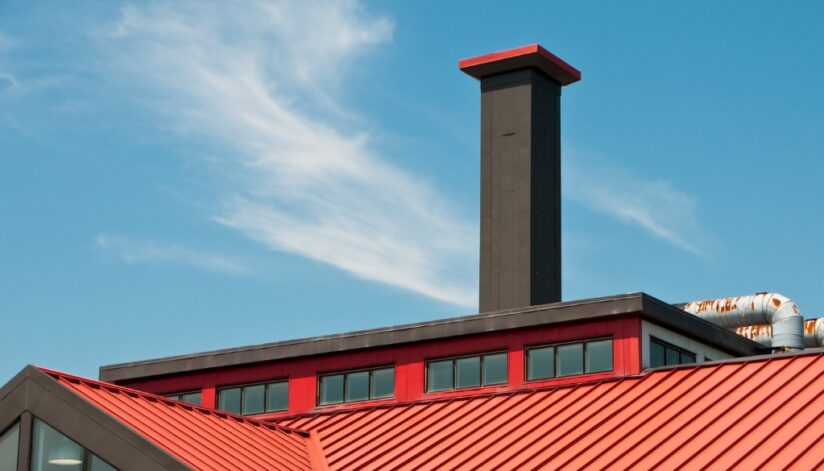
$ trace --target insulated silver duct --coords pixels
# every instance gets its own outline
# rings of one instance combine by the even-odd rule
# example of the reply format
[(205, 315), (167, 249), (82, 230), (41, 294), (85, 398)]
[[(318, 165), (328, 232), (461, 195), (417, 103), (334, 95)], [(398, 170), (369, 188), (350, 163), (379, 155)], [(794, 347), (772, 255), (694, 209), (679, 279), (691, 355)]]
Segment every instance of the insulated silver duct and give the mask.
[(698, 316), (725, 328), (730, 329), (741, 327), (767, 324), (772, 327), (772, 335), (771, 346), (774, 350), (789, 351), (804, 349), (804, 324), (803, 317), (796, 305), (791, 299), (776, 293), (759, 293), (754, 295), (690, 302), (683, 306), (683, 310)]
[[(824, 347), (824, 318), (819, 318), (815, 319), (808, 319), (804, 321), (804, 334), (805, 348), (817, 348)], [(739, 327), (735, 329), (736, 333), (768, 347), (772, 345), (772, 325), (755, 325), (749, 326)]]

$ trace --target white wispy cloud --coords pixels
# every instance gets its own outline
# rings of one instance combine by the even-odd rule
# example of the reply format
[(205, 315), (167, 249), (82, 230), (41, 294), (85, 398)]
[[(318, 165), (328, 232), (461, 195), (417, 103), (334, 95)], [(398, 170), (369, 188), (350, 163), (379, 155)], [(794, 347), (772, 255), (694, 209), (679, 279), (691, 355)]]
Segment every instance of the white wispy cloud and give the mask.
[(477, 223), (461, 217), (420, 176), (394, 165), (390, 156), (379, 153), (359, 124), (358, 112), (346, 106), (344, 80), (351, 66), (369, 67), (365, 54), (374, 46), (392, 40), (393, 21), (371, 15), (355, 1), (323, 2), (245, 2), (225, 9), (225, 4), (185, 3), (156, 3), (125, 8), (121, 20), (100, 37), (100, 46), (116, 64), (121, 77), (138, 78), (153, 98), (149, 103), (185, 136), (213, 143), (222, 156), (221, 173), (235, 189), (214, 212), (214, 220), (276, 250), (294, 253), (335, 266), (360, 278), (386, 283), (455, 305), (476, 306)]
[(99, 234), (95, 239), (96, 245), (99, 249), (116, 254), (125, 264), (164, 263), (178, 264), (220, 273), (234, 275), (247, 275), (252, 273), (251, 269), (244, 263), (233, 258), (208, 252), (193, 250), (174, 244), (166, 244), (107, 234)]
[(563, 175), (564, 194), (569, 199), (628, 224), (637, 226), (674, 246), (704, 258), (709, 258), (703, 247), (706, 243), (706, 231), (702, 231), (699, 223), (695, 198), (664, 180), (653, 180), (641, 177), (627, 168), (622, 167), (601, 156), (572, 151), (564, 162)]
[(0, 86), (2, 86), (4, 81), (7, 84), (15, 87), (19, 85), (17, 78), (9, 71), (6, 62), (6, 56), (11, 49), (15, 42), (11, 37), (0, 30)]

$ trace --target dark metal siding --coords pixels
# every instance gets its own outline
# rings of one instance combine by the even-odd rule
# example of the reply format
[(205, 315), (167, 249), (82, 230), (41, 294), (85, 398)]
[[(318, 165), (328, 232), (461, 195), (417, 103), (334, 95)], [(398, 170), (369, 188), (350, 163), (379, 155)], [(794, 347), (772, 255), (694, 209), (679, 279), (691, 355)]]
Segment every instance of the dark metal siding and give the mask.
[(480, 312), (484, 312), (561, 301), (560, 228), (560, 184), (559, 107), (560, 85), (534, 69), (522, 69), (481, 79), (481, 207)]

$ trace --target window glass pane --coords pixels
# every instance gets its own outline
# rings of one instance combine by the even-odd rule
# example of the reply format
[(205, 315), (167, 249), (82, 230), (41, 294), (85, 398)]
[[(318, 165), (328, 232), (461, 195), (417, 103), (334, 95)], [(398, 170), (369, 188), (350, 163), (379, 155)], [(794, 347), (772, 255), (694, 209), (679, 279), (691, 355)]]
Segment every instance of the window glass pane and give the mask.
[(277, 382), (267, 385), (267, 404), (266, 411), (276, 411), (287, 410), (288, 406), (288, 381), (280, 381), (282, 382)]
[(321, 376), (320, 397), (320, 404), (334, 404), (343, 402), (343, 389), (344, 384), (343, 382), (344, 378), (342, 374), (337, 375)]
[(371, 373), (372, 377), (371, 392), (371, 398), (385, 398), (394, 396), (394, 368), (387, 368), (385, 369), (373, 370)]
[(364, 371), (360, 372), (346, 374), (346, 402), (366, 400), (369, 396), (369, 371)]
[(675, 365), (679, 364), (679, 352), (673, 349), (666, 347), (666, 365)]
[(265, 390), (265, 385), (255, 385), (253, 386), (249, 386), (243, 387), (243, 414), (255, 414), (265, 412), (264, 404)]
[(38, 419), (34, 419), (34, 424), (32, 450), (32, 469), (38, 471), (67, 470), (81, 470), (84, 459), (84, 449), (64, 435)]
[(666, 365), (665, 352), (665, 347), (661, 344), (651, 339), (650, 342), (650, 367), (658, 367)]
[(428, 391), (440, 391), (453, 389), (453, 360), (446, 360), (444, 361), (433, 361), (428, 364)]
[(528, 350), (527, 359), (528, 363), (527, 368), (527, 380), (531, 380), (551, 378), (555, 376), (554, 347), (543, 347), (541, 348), (535, 348)]
[(456, 366), (456, 388), (463, 388), (480, 386), (480, 356), (476, 357), (462, 358), (455, 360)]
[(240, 388), (229, 388), (227, 389), (223, 389), (219, 391), (219, 402), (218, 409), (233, 413), (240, 414), (241, 392)]
[(557, 351), (557, 366), (558, 376), (574, 375), (583, 373), (583, 343), (577, 343), (575, 344), (560, 345), (556, 347)]
[(0, 470), (17, 470), (19, 438), (19, 422), (13, 426), (0, 436)]
[(195, 405), (201, 405), (201, 392), (193, 392), (191, 393), (183, 394), (178, 397), (180, 401)]
[(169, 395), (164, 395), (164, 397), (174, 400), (180, 400), (181, 396), (178, 394), (167, 394)]
[(485, 355), (483, 358), (483, 385), (502, 384), (507, 383), (507, 353), (498, 353), (500, 354)]
[(596, 372), (611, 371), (613, 368), (613, 359), (612, 357), (613, 351), (611, 339), (586, 342), (586, 359), (585, 372)]
[(682, 364), (695, 363), (696, 359), (694, 354), (682, 352), (680, 352), (680, 363)]
[(97, 456), (92, 454), (90, 462), (91, 460), (89, 471), (118, 471), (114, 467), (105, 462)]

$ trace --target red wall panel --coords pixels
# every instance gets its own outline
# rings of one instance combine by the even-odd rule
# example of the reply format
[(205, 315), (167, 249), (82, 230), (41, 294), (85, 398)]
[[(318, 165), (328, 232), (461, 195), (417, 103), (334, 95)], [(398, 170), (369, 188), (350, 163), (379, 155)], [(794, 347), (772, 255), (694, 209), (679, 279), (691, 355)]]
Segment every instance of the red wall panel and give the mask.
[[(317, 409), (316, 400), (317, 374), (395, 364), (395, 397), (391, 399), (327, 406), (322, 409), (348, 408), (391, 402), (401, 402), (430, 398), (467, 395), (480, 392), (499, 391), (574, 382), (640, 373), (641, 319), (636, 316), (609, 320), (595, 320), (574, 324), (546, 326), (452, 338), (388, 347), (299, 358), (206, 371), (189, 373), (142, 381), (121, 383), (134, 388), (160, 394), (203, 389), (203, 406), (215, 406), (217, 389), (224, 386), (289, 378), (289, 414), (302, 413)], [(612, 372), (567, 377), (526, 383), (524, 377), (524, 350), (530, 346), (612, 336), (614, 368)], [(503, 350), (508, 351), (509, 383), (505, 385), (467, 389), (437, 393), (425, 393), (425, 362), (430, 359)]]

